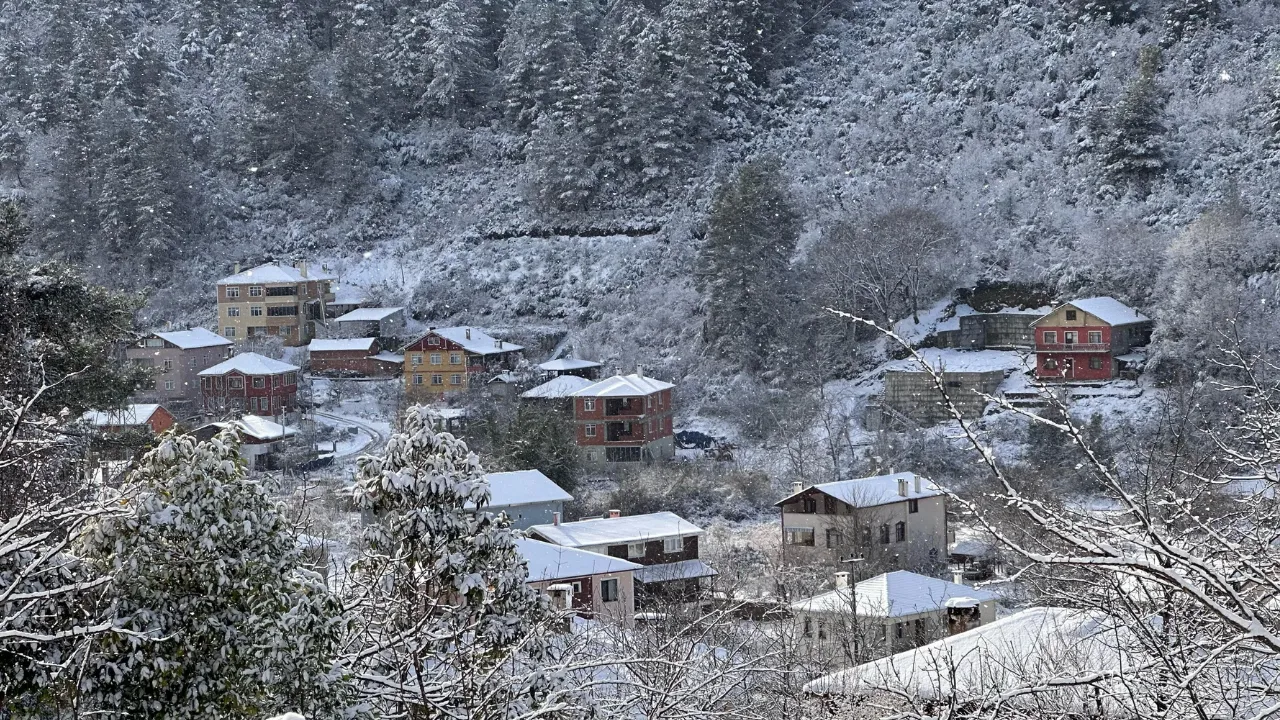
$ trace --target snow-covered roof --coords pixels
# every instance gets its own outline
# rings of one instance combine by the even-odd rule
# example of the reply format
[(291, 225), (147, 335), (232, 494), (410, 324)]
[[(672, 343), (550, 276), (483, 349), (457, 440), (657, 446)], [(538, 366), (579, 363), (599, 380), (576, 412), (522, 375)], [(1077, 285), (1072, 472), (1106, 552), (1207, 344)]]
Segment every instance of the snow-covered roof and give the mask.
[(370, 358), (378, 361), (403, 364), (404, 360), (404, 356), (387, 351), (382, 351), (375, 355), (370, 356)]
[[(855, 584), (852, 593), (858, 616), (892, 618), (938, 611), (945, 608), (948, 600), (955, 598), (970, 598), (980, 602), (997, 600), (997, 596), (990, 592), (906, 571), (895, 571), (873, 577)], [(850, 588), (837, 589), (795, 602), (791, 606), (792, 611), (814, 613), (848, 613), (850, 609)]]
[[(970, 350), (951, 348), (922, 348), (917, 351), (923, 361), (936, 371), (943, 372), (980, 372), (1003, 371), (1022, 368), (1026, 365), (1023, 354), (1015, 351), (981, 350)], [(922, 371), (920, 364), (913, 356), (885, 363), (882, 368), (887, 371)]]
[[(1113, 298), (1104, 296), (1069, 301), (1063, 305), (1076, 308), (1096, 317), (1111, 325), (1116, 326), (1149, 321), (1147, 317), (1131, 307)], [(1046, 318), (1052, 312), (1045, 315)]]
[(639, 570), (642, 566), (625, 560), (598, 553), (562, 546), (520, 537), (515, 542), (528, 567), (528, 581), (535, 582), (575, 578)]
[(675, 387), (673, 384), (646, 377), (638, 374), (618, 375), (600, 381), (573, 393), (573, 397), (630, 397), (645, 396)]
[(182, 349), (193, 349), (207, 347), (232, 345), (232, 341), (204, 328), (192, 328), (187, 330), (167, 332), (156, 332), (154, 335)]
[(513, 373), (499, 373), (493, 377), (487, 382), (490, 384), (495, 383), (512, 384), (516, 384), (520, 381), (520, 377)]
[(308, 346), (308, 352), (364, 351), (369, 351), (372, 347), (377, 338), (335, 338), (321, 339), (312, 339)]
[[(1109, 717), (1142, 715), (1134, 707), (1124, 708), (1130, 698), (1124, 682), (1127, 673), (1148, 662), (1135, 650), (1132, 632), (1102, 612), (1049, 607), (1031, 608), (984, 626), (935, 641), (927, 645), (815, 679), (804, 686), (806, 694), (862, 697), (876, 692), (905, 690), (921, 700), (944, 698), (953, 701), (988, 698), (1013, 690), (1039, 687), (1054, 694), (1055, 700), (1087, 708), (1101, 699), (1109, 705), (1102, 714)], [(1118, 679), (1105, 681), (1106, 689), (1097, 694), (1086, 684), (1069, 683), (1052, 687), (1051, 680), (1101, 675), (1113, 672)], [(1032, 693), (1010, 696), (1005, 702), (1035, 704), (1041, 696)]]
[(499, 340), (474, 327), (449, 327), (447, 328), (431, 328), (423, 337), (431, 334), (435, 334), (463, 347), (469, 353), (481, 355), (506, 353), (522, 350), (523, 346)]
[(634, 572), (634, 578), (638, 581), (644, 583), (666, 582), (676, 580), (710, 577), (717, 575), (716, 571), (700, 559), (691, 559), (678, 562), (646, 566)]
[(562, 489), (553, 481), (537, 469), (490, 473), (484, 476), (490, 487), (490, 495), (489, 508), (497, 508), (536, 503), (563, 501), (572, 501), (574, 497)]
[(309, 269), (307, 274), (303, 275), (300, 270), (292, 266), (275, 263), (269, 263), (220, 279), (218, 284), (283, 283), (293, 283), (318, 280), (334, 280), (336, 276), (321, 271)]
[(343, 283), (334, 283), (331, 288), (335, 298), (332, 305), (359, 305), (367, 301), (367, 297), (364, 290), (354, 285)]
[[(815, 490), (856, 507), (871, 507), (910, 500), (927, 498), (942, 495), (942, 491), (927, 480), (911, 472), (893, 474), (840, 481), (809, 486), (778, 501), (774, 506), (779, 506), (810, 490)], [(906, 495), (900, 493), (901, 485), (899, 481), (905, 481)], [(919, 481), (919, 490), (915, 489), (917, 477)]]
[(336, 318), (336, 322), (379, 321), (383, 320), (405, 309), (402, 307), (379, 307), (377, 308), (358, 308)]
[(106, 411), (90, 411), (83, 414), (81, 420), (96, 427), (129, 427), (145, 425), (161, 406), (157, 404), (132, 404), (126, 406), (122, 409)]
[(530, 533), (535, 533), (553, 543), (570, 547), (596, 546), (654, 540), (672, 537), (702, 535), (703, 529), (671, 512), (662, 512), (613, 518), (598, 518), (554, 525), (539, 525), (529, 528)]
[(557, 372), (600, 367), (601, 363), (593, 361), (573, 358), (563, 358), (542, 363), (537, 366), (539, 369), (550, 372)]
[(235, 356), (198, 373), (199, 376), (221, 376), (233, 371), (248, 375), (271, 375), (299, 371), (299, 367), (263, 356), (256, 353), (249, 352)]
[(522, 398), (550, 399), (569, 397), (578, 391), (595, 384), (595, 381), (572, 375), (561, 375), (547, 382), (537, 386), (521, 394)]
[(295, 428), (283, 425), (255, 415), (245, 415), (231, 423), (238, 431), (253, 438), (261, 440), (280, 439), (294, 436), (298, 432)]

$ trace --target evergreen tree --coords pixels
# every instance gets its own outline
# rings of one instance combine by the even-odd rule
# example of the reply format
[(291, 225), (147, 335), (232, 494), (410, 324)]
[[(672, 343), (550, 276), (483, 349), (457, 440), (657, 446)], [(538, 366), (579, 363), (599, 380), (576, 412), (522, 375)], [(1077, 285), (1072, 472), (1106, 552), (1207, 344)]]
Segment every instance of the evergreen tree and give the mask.
[(1162, 137), (1165, 131), (1161, 118), (1165, 103), (1165, 93), (1156, 80), (1162, 56), (1158, 46), (1145, 46), (1140, 51), (1138, 73), (1111, 114), (1108, 125), (1108, 131), (1101, 145), (1106, 174), (1115, 181), (1128, 181), (1141, 185), (1164, 172), (1166, 165)]
[(704, 338), (711, 348), (731, 361), (752, 370), (761, 368), (770, 354), (772, 340), (785, 315), (785, 282), (788, 275), (789, 262), (799, 236), (800, 218), (791, 198), (778, 159), (766, 158), (752, 161), (742, 166), (733, 178), (722, 184), (714, 197), (705, 240), (700, 256), (700, 272), (707, 314), (704, 326)]
[(578, 28), (587, 14), (581, 3), (574, 0), (520, 0), (513, 9), (505, 37), (499, 51), (499, 67), (506, 98), (505, 102), (507, 115), (518, 128), (528, 129), (545, 113), (554, 117), (574, 111), (584, 84), (583, 71), (586, 55)]
[(455, 118), (460, 110), (479, 105), (486, 89), (492, 81), (477, 27), (460, 0), (438, 0), (426, 15), (430, 30), (430, 38), (426, 44), (427, 64), (431, 79), (425, 90), (423, 101), (441, 109), (448, 117)]
[(1267, 150), (1270, 161), (1274, 163), (1280, 160), (1280, 66), (1277, 66), (1273, 73), (1271, 80), (1266, 92), (1266, 103), (1262, 110), (1262, 115), (1265, 126), (1266, 139), (1264, 144)]
[(183, 435), (167, 435), (129, 476), (128, 514), (97, 523), (85, 540), (83, 553), (117, 578), (107, 597), (118, 630), (98, 642), (81, 681), (82, 707), (109, 717), (197, 718), (216, 717), (260, 717), (292, 708), (313, 717), (336, 716), (343, 704), (343, 670), (333, 662), (345, 635), (340, 603), (305, 571), (290, 525), (259, 483), (247, 478), (233, 433), (229, 430), (205, 444)]
[(562, 412), (551, 411), (522, 402), (502, 437), (498, 451), (499, 459), (505, 467), (513, 470), (534, 468), (542, 472), (563, 489), (571, 492), (575, 487), (579, 461), (578, 448), (575, 441), (573, 419)]

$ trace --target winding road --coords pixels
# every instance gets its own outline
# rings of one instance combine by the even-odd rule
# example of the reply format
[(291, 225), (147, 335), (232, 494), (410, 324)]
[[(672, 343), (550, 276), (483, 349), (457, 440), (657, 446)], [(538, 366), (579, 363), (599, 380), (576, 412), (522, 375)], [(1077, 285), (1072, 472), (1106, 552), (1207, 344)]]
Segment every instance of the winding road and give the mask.
[(336, 426), (354, 426), (369, 438), (369, 442), (362, 445), (355, 445), (341, 450), (334, 455), (338, 459), (345, 458), (364, 453), (374, 452), (386, 442), (386, 438), (380, 430), (365, 421), (346, 415), (341, 415), (319, 411), (313, 411), (313, 415), (317, 418), (323, 418), (333, 422), (329, 423)]

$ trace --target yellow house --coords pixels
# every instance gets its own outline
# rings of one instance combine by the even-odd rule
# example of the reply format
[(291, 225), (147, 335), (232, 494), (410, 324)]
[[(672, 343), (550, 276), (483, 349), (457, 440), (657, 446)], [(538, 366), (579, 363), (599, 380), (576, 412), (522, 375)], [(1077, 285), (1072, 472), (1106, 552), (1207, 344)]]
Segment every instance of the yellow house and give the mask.
[(450, 327), (446, 328), (432, 328), (425, 334), (402, 348), (404, 359), (404, 377), (406, 394), (412, 400), (440, 399), (449, 394), (466, 390), (474, 377), (514, 368), (523, 347), (494, 338), (476, 328), (468, 327)]
[(222, 279), (217, 284), (217, 311), (219, 332), (226, 338), (238, 343), (257, 338), (278, 337), (289, 346), (306, 345), (315, 335), (315, 322), (323, 322), (326, 303), (334, 301), (331, 285), (335, 277), (326, 273), (309, 270), (307, 263), (299, 263), (296, 267), (272, 263), (243, 271)]

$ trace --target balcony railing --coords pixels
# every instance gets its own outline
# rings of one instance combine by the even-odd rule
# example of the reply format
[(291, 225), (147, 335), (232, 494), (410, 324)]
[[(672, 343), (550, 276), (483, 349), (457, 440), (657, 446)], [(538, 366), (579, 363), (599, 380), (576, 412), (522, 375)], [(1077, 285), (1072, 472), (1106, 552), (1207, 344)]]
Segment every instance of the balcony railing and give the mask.
[(1036, 350), (1040, 352), (1110, 352), (1111, 346), (1106, 343), (1083, 343), (1055, 344), (1037, 343)]

